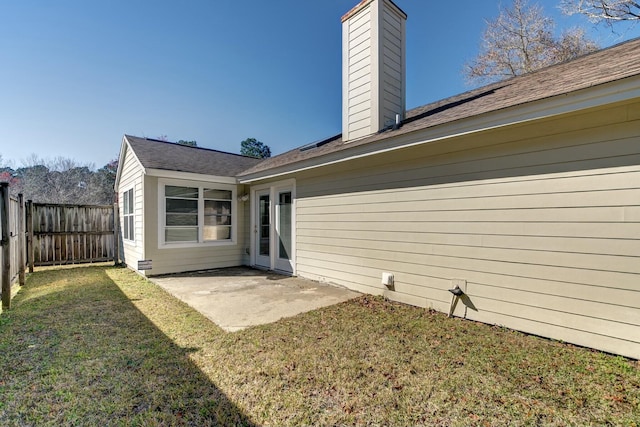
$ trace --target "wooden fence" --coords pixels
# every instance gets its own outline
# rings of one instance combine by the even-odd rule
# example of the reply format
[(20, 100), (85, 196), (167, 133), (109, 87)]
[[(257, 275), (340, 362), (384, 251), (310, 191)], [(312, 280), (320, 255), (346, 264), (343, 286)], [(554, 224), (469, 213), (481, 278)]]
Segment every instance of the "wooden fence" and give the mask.
[(114, 221), (114, 206), (72, 205), (42, 204), (28, 202), (27, 207), (27, 224), (30, 243), (29, 248), (29, 266), (57, 265), (111, 261), (116, 259), (116, 243)]
[(21, 194), (17, 199), (10, 197), (8, 183), (0, 183), (0, 245), (2, 250), (0, 251), (1, 289), (2, 308), (10, 308), (12, 292), (12, 285), (19, 279), (20, 285), (24, 285), (25, 279), (25, 259), (26, 251), (24, 202)]
[(73, 205), (42, 204), (27, 202), (26, 207), (21, 194), (17, 199), (10, 197), (8, 183), (0, 183), (0, 277), (2, 308), (10, 308), (12, 285), (18, 280), (22, 286), (25, 282), (25, 267), (28, 263), (30, 272), (37, 266), (71, 264), (110, 261), (118, 262), (115, 213), (114, 206)]

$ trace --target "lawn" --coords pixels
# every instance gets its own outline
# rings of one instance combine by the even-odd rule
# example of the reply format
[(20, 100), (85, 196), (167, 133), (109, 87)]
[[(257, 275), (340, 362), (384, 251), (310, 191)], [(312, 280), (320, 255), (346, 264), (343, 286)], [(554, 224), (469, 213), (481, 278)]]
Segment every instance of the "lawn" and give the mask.
[(416, 425), (443, 426), (544, 425), (640, 425), (640, 365), (634, 361), (470, 321), (447, 319), (446, 315), (365, 296), (352, 301), (235, 333), (227, 333), (153, 284), (125, 269), (105, 266), (37, 271), (13, 300), (13, 309), (0, 315), (0, 426), (80, 425), (165, 426), (178, 425)]

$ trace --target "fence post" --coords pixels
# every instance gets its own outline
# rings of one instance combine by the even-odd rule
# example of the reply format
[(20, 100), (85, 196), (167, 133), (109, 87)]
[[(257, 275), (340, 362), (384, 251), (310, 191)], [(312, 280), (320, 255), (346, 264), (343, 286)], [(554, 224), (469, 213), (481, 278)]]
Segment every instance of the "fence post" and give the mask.
[(27, 238), (27, 246), (29, 265), (29, 273), (33, 273), (34, 269), (34, 251), (33, 228), (33, 203), (32, 199), (27, 201), (26, 216)]
[(1, 232), (2, 252), (2, 309), (9, 309), (11, 301), (11, 288), (10, 265), (11, 257), (10, 246), (11, 242), (10, 235), (10, 205), (9, 184), (5, 182), (0, 183), (0, 210), (2, 233)]
[(25, 210), (24, 197), (22, 193), (18, 193), (19, 209), (19, 213), (18, 217), (19, 223), (18, 227), (19, 229), (18, 239), (19, 249), (19, 282), (20, 286), (25, 286), (25, 266), (26, 262), (25, 257), (26, 253), (25, 248), (26, 244), (25, 223)]

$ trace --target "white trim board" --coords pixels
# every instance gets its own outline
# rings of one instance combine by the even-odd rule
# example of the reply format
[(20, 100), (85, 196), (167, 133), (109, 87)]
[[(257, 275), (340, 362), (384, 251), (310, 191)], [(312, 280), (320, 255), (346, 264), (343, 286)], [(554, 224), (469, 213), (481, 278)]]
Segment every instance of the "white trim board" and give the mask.
[(238, 184), (238, 180), (234, 177), (220, 176), (186, 172), (157, 169), (150, 169), (145, 170), (146, 175), (160, 178), (171, 179), (178, 179), (190, 181), (195, 181), (207, 183), (211, 183), (234, 184), (232, 185)]

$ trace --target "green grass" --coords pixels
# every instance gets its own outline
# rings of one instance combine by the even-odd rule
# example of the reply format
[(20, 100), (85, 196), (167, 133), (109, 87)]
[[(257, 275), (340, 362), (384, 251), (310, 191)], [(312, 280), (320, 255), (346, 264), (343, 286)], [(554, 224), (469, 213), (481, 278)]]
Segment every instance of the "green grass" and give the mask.
[(188, 425), (431, 425), (435, 426), (564, 425), (640, 425), (640, 364), (626, 359), (460, 319), (448, 319), (445, 315), (365, 296), (352, 301), (236, 333), (227, 333), (153, 284), (127, 270), (103, 266), (41, 271), (35, 272), (13, 302), (13, 309), (0, 315), (0, 425), (121, 425), (125, 426)]

